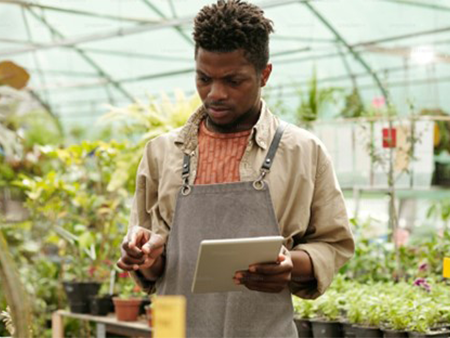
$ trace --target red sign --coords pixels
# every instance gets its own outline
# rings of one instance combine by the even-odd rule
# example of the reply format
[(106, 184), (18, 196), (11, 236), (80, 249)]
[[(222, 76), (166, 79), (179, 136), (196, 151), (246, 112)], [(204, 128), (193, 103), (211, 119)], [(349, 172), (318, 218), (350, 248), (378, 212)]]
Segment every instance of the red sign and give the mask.
[(396, 146), (396, 130), (395, 128), (389, 129), (391, 128), (384, 128), (382, 129), (383, 143), (383, 148), (395, 148)]

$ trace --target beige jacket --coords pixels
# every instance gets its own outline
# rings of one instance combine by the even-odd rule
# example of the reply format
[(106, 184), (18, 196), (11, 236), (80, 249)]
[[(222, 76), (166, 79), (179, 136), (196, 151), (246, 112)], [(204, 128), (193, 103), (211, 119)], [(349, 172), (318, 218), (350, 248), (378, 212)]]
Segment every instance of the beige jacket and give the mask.
[[(354, 241), (349, 225), (344, 200), (329, 157), (322, 143), (312, 134), (293, 125), (289, 125), (282, 138), (270, 172), (265, 179), (269, 186), (274, 209), (278, 220), (281, 235), (286, 239), (285, 246), (291, 250), (305, 250), (311, 258), (317, 283), (306, 283), (291, 282), (291, 292), (303, 298), (316, 298), (326, 290), (339, 268), (354, 254)], [(182, 167), (183, 153), (191, 154), (191, 166), (190, 185), (195, 181), (198, 158), (197, 135), (200, 122), (207, 114), (200, 107), (191, 117), (184, 127), (170, 132), (152, 140), (147, 144), (137, 174), (136, 190), (130, 220), (130, 227), (139, 225), (164, 236), (169, 236), (174, 213), (177, 195), (182, 185), (181, 171)], [(271, 114), (263, 102), (261, 115), (253, 129), (240, 166), (241, 181), (253, 181), (259, 176), (260, 168), (279, 122), (277, 117)], [(137, 282), (147, 290), (151, 289), (151, 285), (135, 275)]]

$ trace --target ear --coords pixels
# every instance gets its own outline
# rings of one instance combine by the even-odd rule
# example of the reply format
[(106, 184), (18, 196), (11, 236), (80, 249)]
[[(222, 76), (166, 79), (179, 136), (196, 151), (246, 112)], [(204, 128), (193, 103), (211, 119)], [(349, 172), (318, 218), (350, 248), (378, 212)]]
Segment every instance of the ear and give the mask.
[(270, 75), (272, 71), (272, 64), (270, 63), (269, 62), (263, 70), (262, 69), (261, 75), (261, 79), (260, 86), (263, 87), (264, 87), (269, 79)]

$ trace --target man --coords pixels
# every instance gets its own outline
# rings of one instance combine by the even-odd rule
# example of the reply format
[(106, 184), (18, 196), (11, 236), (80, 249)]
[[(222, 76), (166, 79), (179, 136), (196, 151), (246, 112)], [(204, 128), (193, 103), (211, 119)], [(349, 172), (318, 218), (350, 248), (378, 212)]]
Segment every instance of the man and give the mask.
[[(139, 284), (150, 293), (156, 288), (157, 294), (181, 294), (187, 297), (187, 336), (195, 337), (297, 337), (293, 322), (292, 293), (304, 298), (316, 298), (326, 290), (336, 272), (353, 254), (354, 244), (349, 226), (342, 194), (336, 181), (331, 162), (322, 145), (313, 135), (292, 125), (287, 126), (270, 113), (261, 98), (261, 88), (266, 85), (272, 70), (268, 52), (269, 35), (273, 30), (272, 23), (257, 6), (237, 0), (219, 1), (215, 4), (204, 7), (195, 18), (194, 27), (196, 73), (196, 86), (203, 104), (191, 117), (184, 127), (154, 139), (147, 144), (137, 175), (137, 185), (128, 233), (123, 243), (119, 267), (132, 273)], [(285, 239), (284, 247), (276, 263), (255, 265), (244, 271), (237, 271), (233, 277), (236, 284), (241, 284), (251, 291), (194, 295), (190, 291), (200, 240), (207, 239), (250, 237), (281, 234)]]

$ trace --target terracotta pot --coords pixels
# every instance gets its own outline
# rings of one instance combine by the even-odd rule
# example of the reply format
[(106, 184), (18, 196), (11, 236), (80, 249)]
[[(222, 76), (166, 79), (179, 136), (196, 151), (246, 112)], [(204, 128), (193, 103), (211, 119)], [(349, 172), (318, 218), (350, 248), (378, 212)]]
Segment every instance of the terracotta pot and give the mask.
[(139, 309), (142, 299), (138, 298), (125, 299), (114, 297), (113, 299), (115, 310), (117, 320), (122, 321), (137, 321), (139, 313)]
[(148, 322), (148, 326), (151, 327), (153, 327), (152, 314), (152, 308), (150, 306), (146, 306), (145, 308)]

